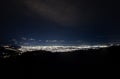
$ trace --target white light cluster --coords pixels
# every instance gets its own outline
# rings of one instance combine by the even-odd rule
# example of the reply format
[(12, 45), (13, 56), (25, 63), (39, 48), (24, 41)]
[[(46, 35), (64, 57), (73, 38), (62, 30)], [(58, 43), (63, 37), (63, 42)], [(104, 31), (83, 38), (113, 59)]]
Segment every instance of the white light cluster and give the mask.
[(86, 45), (82, 46), (21, 46), (21, 48), (19, 50), (23, 53), (29, 51), (34, 51), (41, 50), (53, 52), (68, 52), (78, 50), (83, 50), (94, 49), (105, 48), (109, 46), (105, 45), (95, 45), (93, 46)]

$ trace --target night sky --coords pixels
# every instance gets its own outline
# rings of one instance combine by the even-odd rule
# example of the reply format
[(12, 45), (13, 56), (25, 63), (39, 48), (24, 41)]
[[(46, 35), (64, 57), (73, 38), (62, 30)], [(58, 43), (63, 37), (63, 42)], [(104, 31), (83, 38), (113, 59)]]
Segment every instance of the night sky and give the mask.
[(106, 42), (111, 41), (111, 42), (118, 41), (120, 40), (120, 20), (119, 3), (114, 0), (1, 0), (0, 3), (0, 29), (0, 40), (9, 40), (14, 38), (18, 39), (22, 37), (38, 39), (45, 40), (55, 40), (53, 39), (60, 40), (83, 40), (94, 43), (95, 41), (99, 42), (100, 41)]

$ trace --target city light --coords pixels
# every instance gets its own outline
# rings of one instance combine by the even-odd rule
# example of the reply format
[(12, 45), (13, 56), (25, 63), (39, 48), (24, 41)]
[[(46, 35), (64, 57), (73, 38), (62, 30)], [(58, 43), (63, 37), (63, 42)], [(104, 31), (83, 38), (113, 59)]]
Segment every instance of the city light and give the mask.
[(52, 53), (57, 52), (67, 52), (79, 50), (83, 50), (94, 49), (105, 48), (109, 46), (105, 45), (96, 45), (92, 46), (88, 45), (84, 45), (82, 46), (21, 46), (21, 48), (19, 49), (22, 53), (30, 51), (36, 51), (40, 50), (54, 52)]

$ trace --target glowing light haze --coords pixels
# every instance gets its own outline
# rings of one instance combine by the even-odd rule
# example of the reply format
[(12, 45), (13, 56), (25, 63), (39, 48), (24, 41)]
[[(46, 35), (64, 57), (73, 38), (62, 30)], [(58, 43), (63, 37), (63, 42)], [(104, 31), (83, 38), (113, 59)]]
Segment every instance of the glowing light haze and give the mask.
[(94, 49), (105, 48), (109, 46), (105, 45), (96, 45), (92, 46), (88, 45), (85, 45), (81, 46), (20, 46), (22, 47), (18, 50), (22, 51), (22, 53), (29, 51), (36, 51), (41, 50), (53, 52), (70, 52), (78, 50), (83, 50)]

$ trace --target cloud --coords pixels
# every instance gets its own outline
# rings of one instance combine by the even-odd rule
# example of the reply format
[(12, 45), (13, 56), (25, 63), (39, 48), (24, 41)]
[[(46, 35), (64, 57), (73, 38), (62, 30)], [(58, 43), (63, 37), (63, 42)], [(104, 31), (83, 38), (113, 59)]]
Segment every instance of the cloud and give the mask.
[[(24, 13), (32, 17), (36, 16), (34, 17), (36, 18), (37, 16), (37, 19), (41, 18), (41, 17), (46, 20), (48, 21), (57, 23), (61, 25), (73, 26), (78, 25), (81, 27), (84, 25), (88, 25), (96, 23), (101, 23), (108, 19), (108, 14), (110, 14), (110, 16), (112, 12), (111, 11), (111, 7), (110, 7), (112, 3), (105, 5), (107, 4), (102, 2), (104, 1), (100, 0), (95, 1), (93, 0), (94, 1), (86, 0), (16, 0), (17, 4), (19, 7), (23, 12)], [(20, 7), (21, 5), (21, 9)]]
[(76, 24), (79, 18), (78, 13), (77, 7), (76, 6), (71, 4), (67, 1), (63, 0), (22, 0), (22, 1), (24, 5), (25, 6), (26, 6), (28, 10), (32, 11), (32, 12), (37, 14), (38, 15), (50, 20), (60, 24), (67, 25)]

